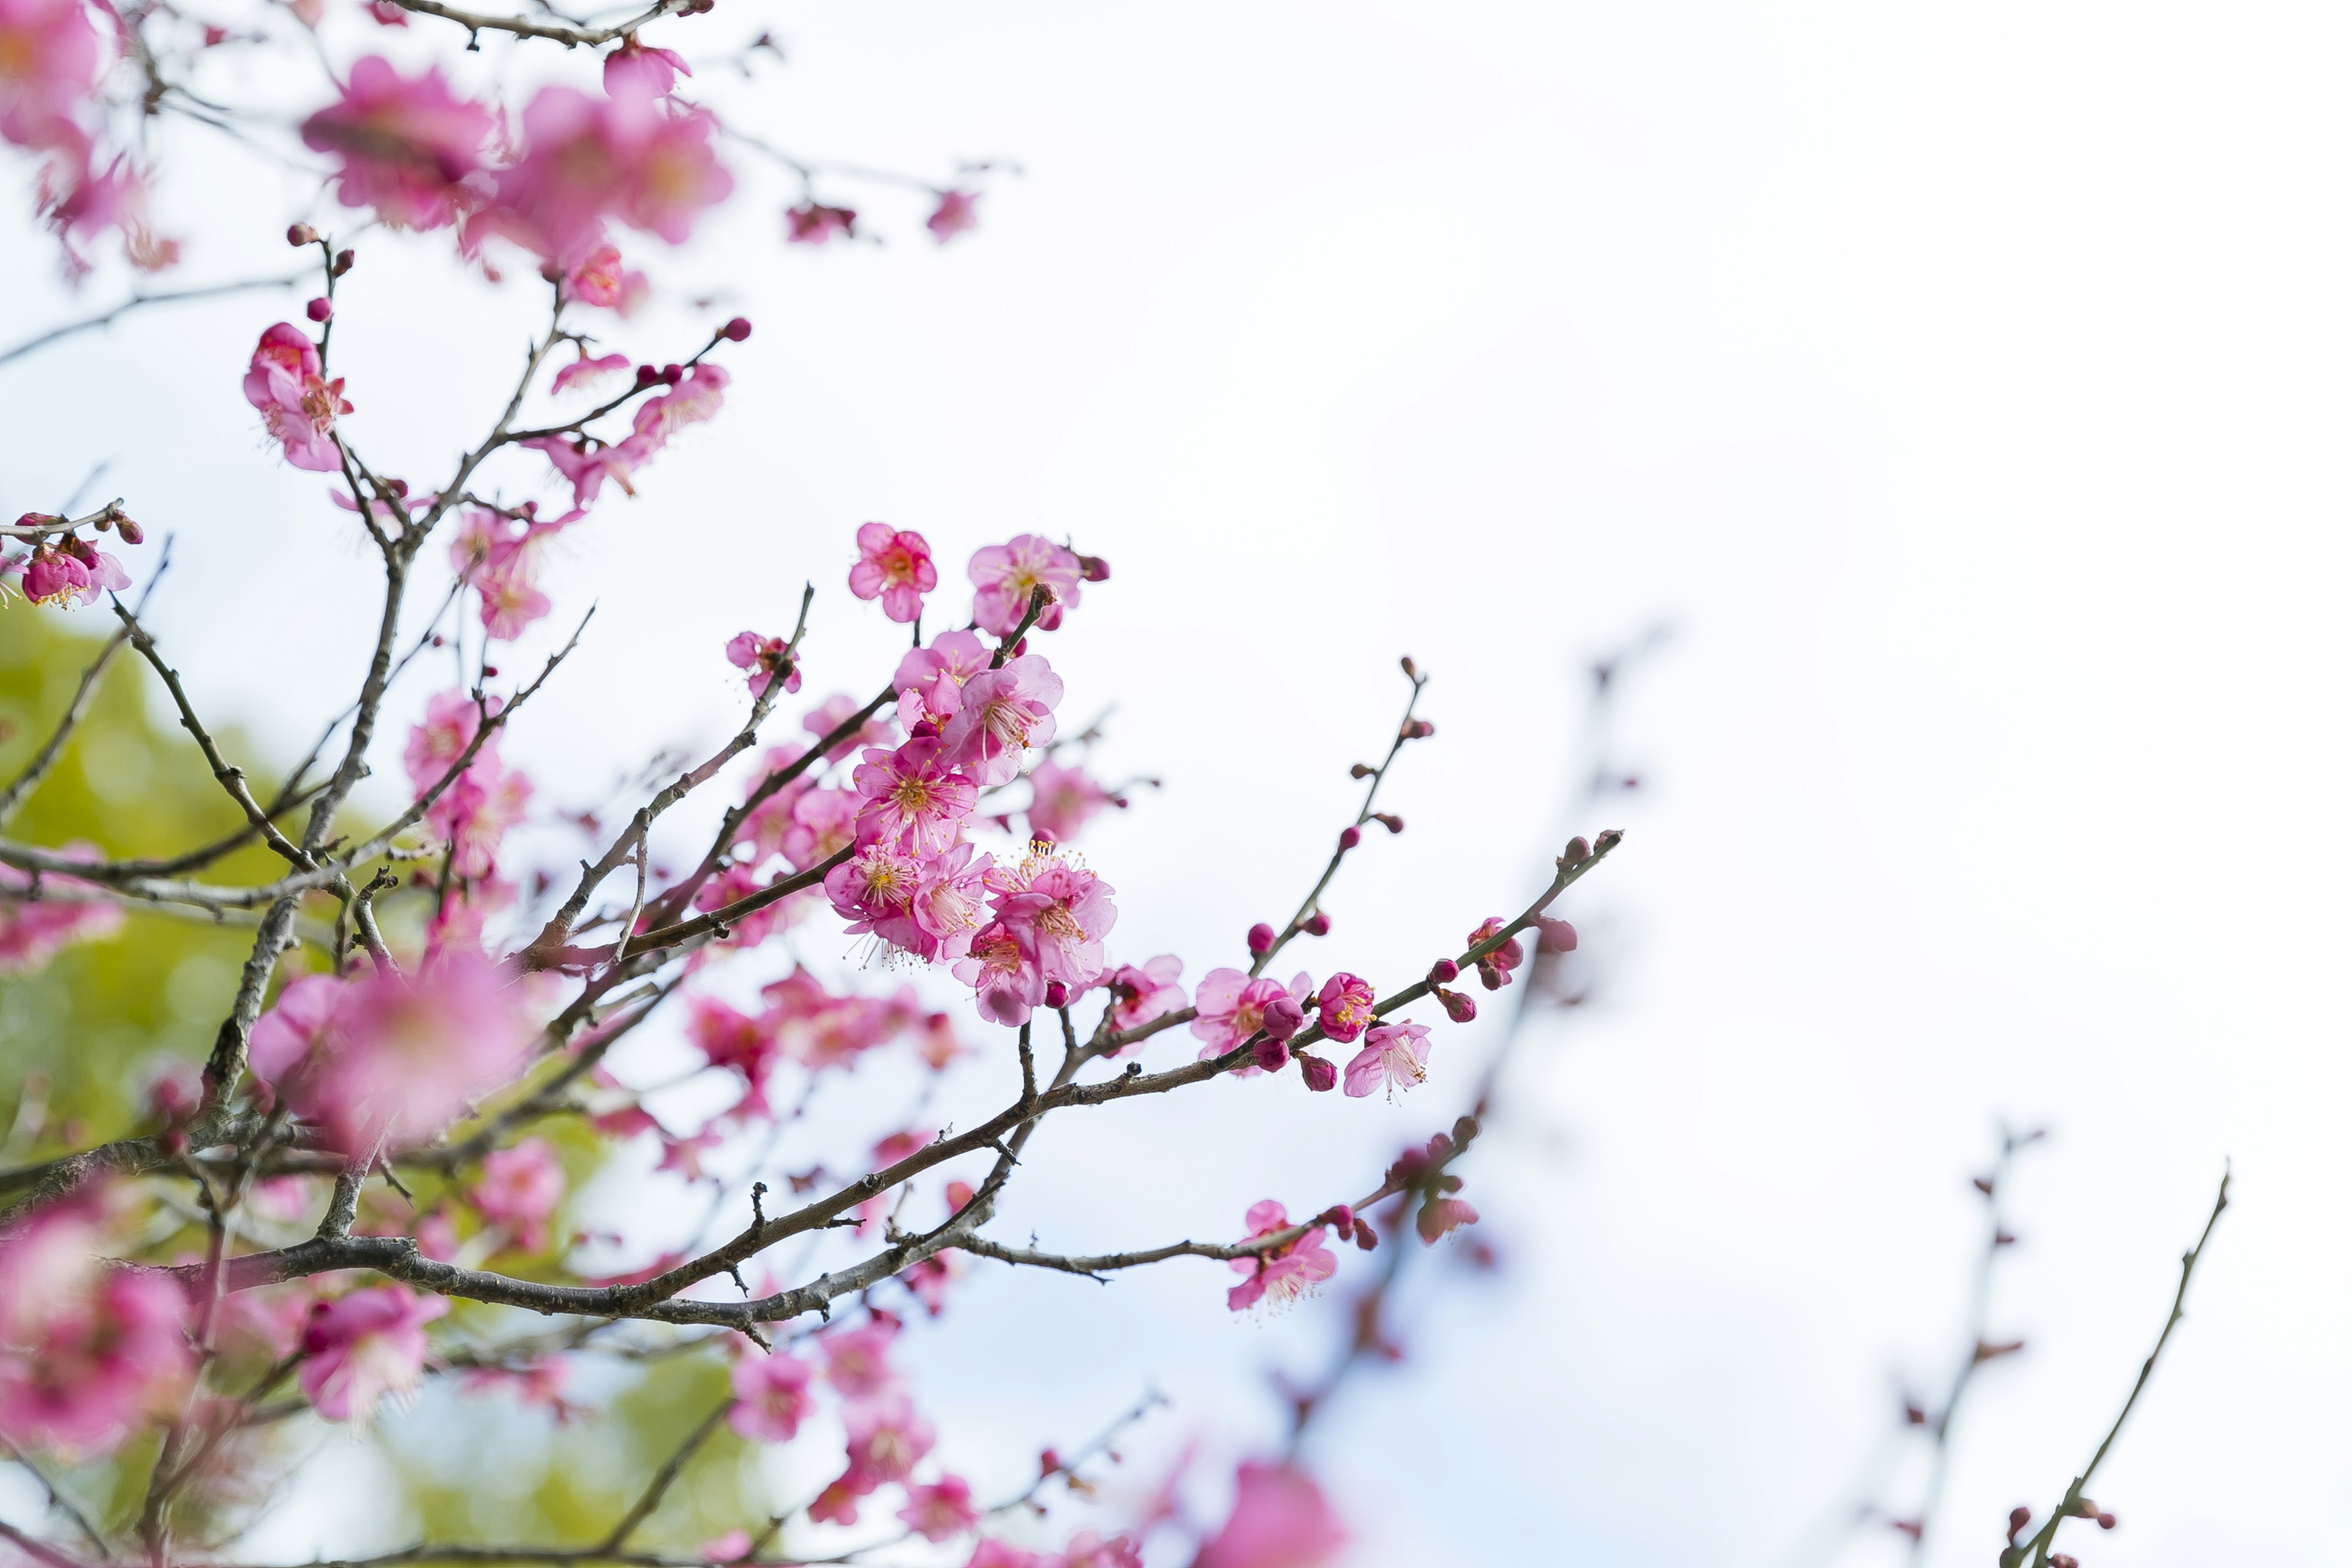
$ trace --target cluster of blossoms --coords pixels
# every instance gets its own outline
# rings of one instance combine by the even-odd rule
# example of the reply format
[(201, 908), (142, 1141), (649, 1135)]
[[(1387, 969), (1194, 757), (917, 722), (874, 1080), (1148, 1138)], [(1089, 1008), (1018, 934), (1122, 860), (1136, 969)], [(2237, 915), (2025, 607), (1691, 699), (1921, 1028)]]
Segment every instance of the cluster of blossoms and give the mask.
[(0, 0), (0, 140), (26, 150), (41, 161), (38, 203), (42, 214), (62, 242), (68, 270), (78, 276), (90, 267), (78, 244), (110, 230), (122, 234), (127, 258), (141, 269), (156, 270), (177, 260), (178, 245), (154, 236), (149, 227), (146, 181), (126, 154), (107, 155), (100, 144), (104, 117), (101, 83), (115, 62), (127, 29), (110, 7), (104, 14), (111, 25), (103, 32), (85, 0)]

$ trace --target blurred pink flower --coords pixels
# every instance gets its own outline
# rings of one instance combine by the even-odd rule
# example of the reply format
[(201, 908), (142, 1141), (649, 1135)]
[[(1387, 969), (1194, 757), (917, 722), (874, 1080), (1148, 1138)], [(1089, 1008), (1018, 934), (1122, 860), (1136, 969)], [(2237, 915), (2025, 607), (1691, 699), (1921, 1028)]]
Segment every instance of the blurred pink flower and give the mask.
[(970, 1484), (959, 1476), (944, 1475), (937, 1481), (908, 1488), (908, 1504), (896, 1516), (915, 1532), (929, 1542), (942, 1542), (974, 1528), (982, 1516), (972, 1503)]
[[(566, 271), (562, 285), (563, 298), (594, 307), (613, 309), (625, 317), (632, 314), (649, 291), (644, 273), (625, 268), (619, 250), (609, 243), (597, 247)], [(608, 356), (625, 369), (627, 362), (622, 355)]]
[(1034, 794), (1026, 815), (1033, 836), (1066, 843), (1076, 838), (1087, 822), (1114, 801), (1079, 765), (1065, 766), (1048, 755), (1038, 760), (1030, 775)]
[(1239, 1468), (1234, 1509), (1219, 1532), (1203, 1545), (1194, 1562), (1194, 1568), (1318, 1568), (1331, 1562), (1347, 1541), (1347, 1533), (1314, 1480), (1294, 1466), (1251, 1460)]
[(484, 145), (496, 122), (488, 109), (455, 96), (436, 66), (414, 79), (404, 78), (383, 58), (369, 55), (352, 64), (341, 100), (312, 114), (301, 126), (305, 145), (341, 159), (337, 198), (352, 208), (373, 207), (385, 223), (396, 228), (432, 229), (450, 224), (473, 194), (462, 182), (479, 166)]
[(563, 1167), (552, 1145), (543, 1139), (531, 1137), (506, 1149), (495, 1150), (482, 1157), (480, 1176), (467, 1195), (486, 1221), (505, 1228), (516, 1247), (535, 1252), (547, 1243), (547, 1223), (563, 1196), (566, 1184)]
[(110, 1451), (148, 1414), (161, 1411), (184, 1385), (193, 1365), (183, 1326), (187, 1297), (169, 1275), (106, 1267), (100, 1257), (108, 1245), (108, 1193), (93, 1189), (38, 1210), (0, 1234), (0, 1434), (14, 1441), (78, 1456)]
[(736, 1362), (730, 1379), (735, 1403), (728, 1415), (730, 1425), (738, 1435), (754, 1441), (784, 1442), (792, 1439), (814, 1403), (810, 1391), (811, 1368), (782, 1348), (762, 1354), (746, 1353)]
[(304, 1359), (299, 1372), (299, 1385), (323, 1418), (366, 1425), (382, 1397), (405, 1398), (421, 1374), (426, 1346), (425, 1326), (446, 1314), (450, 1303), (439, 1296), (416, 1294), (396, 1284), (358, 1289), (333, 1301), (317, 1303), (303, 1336)]
[(974, 228), (977, 223), (976, 212), (977, 194), (960, 190), (941, 191), (935, 210), (926, 220), (926, 226), (938, 243), (944, 245), (960, 234)]

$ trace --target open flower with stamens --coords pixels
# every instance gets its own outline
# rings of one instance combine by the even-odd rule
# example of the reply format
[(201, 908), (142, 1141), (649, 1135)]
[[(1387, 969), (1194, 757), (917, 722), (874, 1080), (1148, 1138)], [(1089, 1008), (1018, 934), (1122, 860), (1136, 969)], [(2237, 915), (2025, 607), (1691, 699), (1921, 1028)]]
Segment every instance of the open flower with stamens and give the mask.
[(1430, 1030), (1418, 1023), (1375, 1025), (1365, 1037), (1364, 1047), (1348, 1065), (1343, 1073), (1344, 1092), (1350, 1097), (1366, 1097), (1376, 1089), (1386, 1089), (1388, 1099), (1424, 1082)]
[(992, 859), (965, 842), (923, 863), (921, 876), (902, 917), (884, 921), (877, 929), (889, 940), (927, 962), (953, 961), (967, 954), (975, 935), (987, 921), (987, 877), (993, 868)]
[[(1318, 1224), (1286, 1245), (1251, 1257), (1233, 1259), (1229, 1267), (1250, 1277), (1228, 1291), (1230, 1310), (1240, 1311), (1263, 1301), (1270, 1308), (1279, 1308), (1309, 1292), (1336, 1271), (1336, 1258), (1323, 1245), (1325, 1227)], [(1251, 1206), (1246, 1217), (1251, 1239), (1289, 1228), (1286, 1208), (1271, 1198)]]
[(857, 816), (857, 837), (861, 842), (878, 842), (923, 857), (938, 855), (954, 842), (977, 798), (974, 783), (949, 764), (942, 740), (919, 735), (893, 751), (878, 747), (868, 749), (851, 777), (864, 802)]
[(1077, 604), (1084, 568), (1076, 553), (1041, 536), (1024, 533), (1004, 545), (983, 547), (972, 555), (968, 572), (976, 588), (972, 617), (982, 628), (1000, 637), (1011, 636), (1025, 616), (1035, 588), (1047, 588), (1051, 600), (1035, 624), (1038, 630), (1052, 631), (1059, 627), (1065, 609)]
[(1052, 710), (1062, 699), (1065, 686), (1042, 655), (1027, 655), (971, 678), (963, 687), (961, 706), (941, 734), (949, 761), (983, 785), (1003, 784), (1017, 775), (1027, 750), (1051, 743), (1056, 730)]
[(923, 595), (937, 586), (938, 574), (927, 542), (919, 532), (892, 530), (887, 523), (867, 522), (859, 528), (856, 536), (860, 557), (849, 572), (848, 585), (853, 595), (862, 600), (879, 599), (885, 616), (900, 624), (912, 624), (921, 615)]
[(953, 965), (957, 978), (974, 988), (977, 1007), (983, 1017), (1012, 1027), (1028, 1022), (1034, 1008), (1044, 1002), (1045, 983), (1038, 966), (1034, 927), (995, 921), (975, 933), (964, 957)]
[(850, 934), (876, 932), (883, 921), (905, 915), (923, 871), (918, 859), (888, 845), (877, 843), (869, 845), (824, 877), (824, 886), (837, 912), (849, 921)]
[(1116, 923), (1118, 910), (1109, 900), (1115, 889), (1081, 864), (1064, 858), (1053, 846), (1033, 841), (1029, 855), (1016, 866), (1000, 868), (992, 877), (998, 921), (1006, 927), (1029, 932), (1028, 943), (1045, 982), (1060, 982), (1075, 993), (1093, 985), (1104, 967), (1102, 941)]
[(281, 444), (289, 465), (310, 471), (332, 472), (341, 468), (341, 453), (330, 437), (339, 416), (352, 412), (352, 405), (341, 397), (343, 380), (324, 381), (319, 350), (308, 335), (289, 323), (278, 322), (262, 333), (242, 384), (247, 400), (261, 414), (268, 434)]

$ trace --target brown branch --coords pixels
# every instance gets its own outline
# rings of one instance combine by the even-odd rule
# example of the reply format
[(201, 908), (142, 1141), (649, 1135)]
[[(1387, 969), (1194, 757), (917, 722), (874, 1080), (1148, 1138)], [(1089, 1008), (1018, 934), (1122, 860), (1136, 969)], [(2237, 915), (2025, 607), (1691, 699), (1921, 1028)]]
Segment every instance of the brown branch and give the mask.
[(108, 325), (125, 313), (149, 305), (188, 301), (267, 289), (292, 287), (301, 282), (307, 272), (284, 278), (250, 279), (153, 294), (137, 294), (100, 314), (55, 327), (0, 352), (1, 366), (63, 339)]
[(499, 16), (466, 11), (434, 0), (394, 0), (405, 11), (451, 20), (475, 34), (484, 31), (506, 32), (520, 37), (537, 37), (562, 43), (566, 47), (595, 47), (614, 42), (656, 20), (693, 10), (695, 0), (662, 0), (644, 13), (614, 26), (599, 28), (518, 16)]

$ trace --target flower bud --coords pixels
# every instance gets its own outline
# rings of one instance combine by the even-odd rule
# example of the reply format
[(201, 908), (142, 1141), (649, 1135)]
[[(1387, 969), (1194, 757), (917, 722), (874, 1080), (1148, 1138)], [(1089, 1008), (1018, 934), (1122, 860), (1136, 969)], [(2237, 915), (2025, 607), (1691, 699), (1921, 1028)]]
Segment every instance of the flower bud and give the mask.
[(2012, 1509), (2008, 1516), (2009, 1538), (2013, 1542), (2018, 1534), (2021, 1532), (2032, 1521), (2032, 1510), (2022, 1504)]
[(2079, 1560), (2068, 1553), (2053, 1553), (2048, 1560), (2051, 1568), (2079, 1568)]
[(1376, 1249), (1378, 1243), (1377, 1234), (1370, 1223), (1360, 1216), (1354, 1221), (1353, 1232), (1355, 1243), (1362, 1250), (1369, 1252)]
[(686, 374), (683, 366), (676, 363), (672, 363), (662, 367), (658, 374), (658, 379), (667, 385), (676, 386), (681, 383)]
[(1388, 813), (1374, 813), (1370, 819), (1381, 823), (1392, 835), (1402, 833), (1404, 826), (1404, 822), (1400, 816)]
[(316, 243), (320, 237), (312, 226), (304, 223), (296, 223), (289, 227), (286, 233), (287, 243), (291, 247), (298, 247)]
[(635, 384), (641, 387), (651, 384), (660, 379), (660, 373), (657, 368), (649, 364), (640, 363), (635, 369)]
[(730, 342), (740, 342), (747, 340), (751, 333), (751, 324), (746, 318), (739, 316), (730, 320), (719, 331), (718, 335)]
[(1333, 1063), (1320, 1057), (1299, 1052), (1297, 1057), (1305, 1085), (1311, 1091), (1325, 1092), (1333, 1089), (1338, 1083), (1338, 1068)]
[(1400, 666), (1402, 671), (1410, 679), (1418, 679), (1418, 670), (1413, 659), (1409, 656), (1402, 656), (1400, 660)]
[(1466, 1148), (1477, 1136), (1480, 1131), (1480, 1125), (1474, 1117), (1465, 1115), (1457, 1119), (1452, 1129), (1452, 1135), (1454, 1145), (1458, 1148)]
[(1304, 1010), (1298, 1002), (1286, 996), (1266, 1004), (1262, 1016), (1262, 1027), (1270, 1037), (1278, 1041), (1288, 1041), (1304, 1025)]
[(1567, 921), (1546, 916), (1538, 916), (1536, 922), (1539, 934), (1538, 950), (1545, 952), (1560, 953), (1574, 952), (1577, 947), (1577, 934), (1573, 926)]
[(1317, 937), (1327, 935), (1330, 929), (1330, 921), (1328, 916), (1318, 910), (1301, 923), (1299, 929), (1306, 934)]
[(2102, 1510), (2093, 1515), (2094, 1520), (2103, 1531), (2111, 1531), (2116, 1527), (2116, 1516), (2110, 1511)]
[(1055, 1449), (1050, 1447), (1042, 1450), (1040, 1456), (1040, 1469), (1041, 1477), (1050, 1477), (1062, 1468), (1062, 1463)]
[(1354, 1212), (1350, 1205), (1339, 1204), (1332, 1206), (1318, 1215), (1315, 1223), (1329, 1225), (1344, 1235), (1351, 1233), (1354, 1223)]
[(1424, 720), (1413, 720), (1406, 722), (1402, 728), (1402, 738), (1408, 740), (1427, 738), (1434, 734), (1433, 723)]
[(1253, 1045), (1253, 1058), (1258, 1068), (1270, 1073), (1278, 1071), (1288, 1059), (1288, 1048), (1282, 1041), (1267, 1037), (1260, 1037)]
[(1360, 829), (1353, 825), (1343, 828), (1339, 837), (1339, 847), (1341, 851), (1352, 850), (1361, 842)]
[(355, 250), (349, 248), (345, 248), (335, 255), (332, 269), (332, 276), (339, 278), (348, 273), (355, 264)]
[(331, 300), (324, 296), (319, 296), (308, 301), (305, 308), (305, 314), (312, 322), (324, 323), (331, 318), (333, 307)]
[(1434, 992), (1452, 1022), (1461, 1024), (1472, 1021), (1476, 1016), (1475, 1002), (1462, 994), (1440, 987)]
[(1594, 847), (1596, 853), (1603, 853), (1612, 849), (1622, 841), (1623, 835), (1622, 830), (1612, 828), (1601, 832), (1596, 838)]
[(1045, 994), (1045, 1002), (1049, 1008), (1059, 1009), (1067, 1005), (1069, 998), (1068, 986), (1063, 982), (1056, 980), (1048, 982)]
[(1368, 764), (1359, 763), (1351, 765), (1349, 772), (1351, 778), (1359, 780), (1370, 776), (1376, 770)]
[(1451, 982), (1458, 976), (1460, 967), (1452, 959), (1441, 958), (1433, 964), (1428, 976), (1432, 982), (1441, 984)]
[(1248, 950), (1254, 954), (1262, 954), (1271, 950), (1275, 941), (1275, 933), (1272, 927), (1265, 922), (1259, 922), (1250, 927), (1246, 939)]
[(1102, 558), (1084, 554), (1077, 556), (1082, 581), (1092, 583), (1107, 582), (1110, 576), (1110, 569), (1107, 561)]
[(117, 531), (123, 542), (130, 545), (136, 545), (143, 542), (143, 529), (129, 517), (117, 514), (114, 519)]

